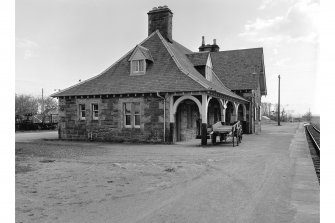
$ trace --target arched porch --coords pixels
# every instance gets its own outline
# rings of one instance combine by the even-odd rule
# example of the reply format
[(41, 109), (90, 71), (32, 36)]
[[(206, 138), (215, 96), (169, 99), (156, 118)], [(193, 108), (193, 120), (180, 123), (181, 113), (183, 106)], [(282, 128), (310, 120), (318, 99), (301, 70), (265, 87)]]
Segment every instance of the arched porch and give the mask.
[[(189, 95), (191, 94), (184, 95), (172, 95), (170, 101), (170, 142), (181, 141), (186, 141), (200, 136), (202, 145), (207, 145), (207, 137), (208, 129), (214, 124), (219, 121), (223, 122), (228, 125), (238, 120), (238, 116), (239, 106), (241, 102), (246, 103), (243, 101), (228, 100), (224, 98), (220, 98), (219, 95), (197, 94)], [(245, 118), (245, 105), (241, 103), (240, 109), (241, 117)]]

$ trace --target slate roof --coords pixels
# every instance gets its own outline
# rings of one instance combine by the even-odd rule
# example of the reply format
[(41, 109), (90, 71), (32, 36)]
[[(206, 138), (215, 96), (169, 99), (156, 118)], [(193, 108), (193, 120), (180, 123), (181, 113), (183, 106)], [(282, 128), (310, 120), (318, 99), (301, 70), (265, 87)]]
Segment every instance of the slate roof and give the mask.
[(153, 58), (154, 62), (148, 64), (145, 75), (130, 75), (130, 66), (129, 59), (134, 49), (130, 51), (106, 70), (100, 74), (92, 78), (54, 94), (50, 96), (54, 97), (86, 95), (118, 94), (168, 92), (205, 91), (215, 91), (242, 101), (248, 101), (237, 95), (218, 81), (214, 83), (209, 81), (205, 78), (196, 70), (186, 54), (192, 54), (190, 50), (175, 41), (171, 42), (166, 41), (157, 30), (139, 44), (141, 46), (150, 52), (150, 56)]
[(194, 66), (201, 66), (206, 65), (207, 60), (208, 58), (209, 52), (205, 51), (203, 52), (201, 52), (189, 54), (186, 55), (191, 62)]
[(212, 52), (211, 53), (212, 62), (214, 71), (221, 80), (229, 89), (234, 90), (253, 89), (257, 89), (260, 83), (261, 92), (265, 95), (267, 90), (266, 88), (265, 75), (263, 53), (263, 48), (253, 48), (251, 49), (246, 49), (226, 51)]

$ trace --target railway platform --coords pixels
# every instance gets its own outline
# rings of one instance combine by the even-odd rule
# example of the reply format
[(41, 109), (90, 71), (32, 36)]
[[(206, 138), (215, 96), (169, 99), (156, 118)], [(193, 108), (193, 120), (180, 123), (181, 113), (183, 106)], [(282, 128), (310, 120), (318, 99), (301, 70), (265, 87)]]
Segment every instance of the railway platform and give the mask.
[(295, 222), (320, 222), (320, 189), (312, 160), (309, 149), (305, 134), (303, 125), (301, 123), (295, 134), (290, 146), (290, 157), (292, 169), (293, 176), (292, 181), (291, 204), (296, 208), (297, 212), (295, 216)]
[[(277, 179), (278, 185), (284, 182), (288, 185), (280, 189), (280, 195), (275, 196), (287, 199), (288, 203), (287, 210), (291, 210), (289, 222), (294, 222), (313, 223), (320, 222), (320, 185), (315, 170), (305, 132), (304, 123), (282, 123), (282, 126), (277, 126), (277, 123), (271, 122), (267, 122), (262, 125), (262, 132), (257, 135), (244, 135), (242, 143), (237, 147), (233, 147), (231, 143), (220, 143), (213, 145), (209, 139), (207, 149), (222, 147), (226, 149), (230, 147), (236, 152), (241, 159), (244, 156), (246, 151), (254, 151), (252, 155), (261, 156), (261, 162), (268, 163), (267, 169), (277, 169), (276, 175), (287, 175), (288, 177), (280, 183)], [(189, 142), (179, 143), (182, 145), (194, 146), (200, 142)], [(277, 154), (277, 160), (273, 159), (273, 163), (269, 161), (274, 154)], [(269, 176), (268, 178), (273, 178), (275, 176)], [(274, 179), (272, 185), (276, 184)], [(277, 168), (282, 165), (282, 169)], [(269, 208), (274, 204), (269, 204)], [(263, 179), (269, 181), (269, 179)]]

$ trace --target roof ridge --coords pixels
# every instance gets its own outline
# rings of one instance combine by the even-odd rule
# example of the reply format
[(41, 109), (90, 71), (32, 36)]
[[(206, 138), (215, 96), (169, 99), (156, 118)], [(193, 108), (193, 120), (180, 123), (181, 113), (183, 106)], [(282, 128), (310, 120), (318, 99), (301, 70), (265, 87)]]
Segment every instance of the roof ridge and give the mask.
[(243, 48), (241, 49), (227, 50), (214, 52), (211, 53), (216, 53), (225, 52), (238, 51), (249, 50), (262, 49), (263, 51), (263, 47), (256, 47), (252, 48)]
[(207, 89), (213, 89), (210, 86), (203, 82), (198, 78), (194, 76), (183, 68), (173, 51), (168, 44), (164, 38), (160, 33), (159, 30), (156, 30), (156, 32), (161, 40), (174, 61), (179, 69), (180, 69), (180, 71), (198, 83)]
[[(51, 94), (50, 97), (57, 97), (56, 95), (68, 90), (69, 90), (80, 85), (92, 80), (99, 77), (100, 76), (104, 74), (118, 63), (126, 57), (126, 56), (134, 51), (136, 47), (137, 46), (142, 44), (149, 39), (156, 33), (154, 32), (146, 38), (129, 51), (125, 54), (119, 59), (103, 71), (99, 74), (92, 77), (86, 80), (71, 86), (64, 89), (58, 92)], [(144, 48), (146, 47), (140, 46)]]
[(199, 54), (210, 53), (209, 51), (202, 51), (200, 52), (194, 52), (186, 54), (187, 55)]

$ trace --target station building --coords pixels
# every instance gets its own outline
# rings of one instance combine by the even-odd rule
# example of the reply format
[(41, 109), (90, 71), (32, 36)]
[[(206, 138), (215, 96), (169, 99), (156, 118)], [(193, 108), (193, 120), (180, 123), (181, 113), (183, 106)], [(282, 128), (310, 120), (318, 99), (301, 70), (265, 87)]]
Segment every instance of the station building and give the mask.
[(59, 139), (110, 141), (119, 142), (125, 141), (136, 142), (168, 142), (185, 141), (200, 137), (203, 145), (207, 144), (207, 128), (218, 121), (230, 124), (238, 120), (242, 123), (244, 133), (256, 133), (260, 131), (261, 121), (260, 111), (261, 97), (267, 94), (266, 85), (263, 49), (258, 48), (221, 51), (215, 40), (210, 44), (206, 44), (203, 36), (198, 52), (192, 51), (173, 39), (172, 26), (173, 13), (167, 6), (155, 8), (148, 12), (148, 37), (142, 41), (99, 75), (58, 92), (51, 96), (59, 99)]

